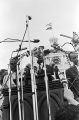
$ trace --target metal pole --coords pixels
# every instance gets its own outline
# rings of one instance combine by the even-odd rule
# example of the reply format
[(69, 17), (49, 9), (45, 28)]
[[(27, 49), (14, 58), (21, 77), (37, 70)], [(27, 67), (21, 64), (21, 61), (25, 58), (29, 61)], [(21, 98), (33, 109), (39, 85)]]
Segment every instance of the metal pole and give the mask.
[(22, 120), (24, 120), (24, 104), (23, 91), (23, 85), (22, 74), (23, 76), (21, 69), (22, 71), (22, 66), (21, 57), (21, 53), (20, 56), (20, 68), (21, 80), (21, 88), (20, 86), (21, 90), (21, 108)]
[[(9, 68), (8, 72), (10, 80), (9, 78), (9, 98), (10, 110), (10, 120), (12, 120), (12, 109), (11, 96), (11, 72), (10, 65), (9, 63)], [(10, 71), (9, 72), (9, 70), (10, 70)]]
[(46, 71), (46, 60), (44, 56), (44, 66), (45, 78), (45, 82), (46, 90), (47, 100), (47, 104), (49, 116), (49, 120), (51, 120), (51, 114), (50, 103), (49, 96), (50, 92), (49, 94), (48, 81), (48, 79)]
[(18, 101), (19, 113), (19, 120), (22, 120), (21, 107), (21, 100), (20, 93), (20, 89), (19, 76), (19, 63), (17, 63), (17, 85), (18, 97)]
[[(35, 76), (35, 72), (34, 74), (33, 77), (34, 75), (33, 81), (34, 79), (34, 83), (35, 93), (35, 97), (36, 109), (36, 116), (37, 120), (39, 120), (38, 115), (38, 109), (37, 96), (37, 89), (36, 91), (37, 88)], [(34, 58), (33, 54), (32, 56), (32, 60)], [(33, 67), (33, 73), (34, 71), (34, 65)], [(34, 61), (33, 62), (34, 64)]]
[[(17, 54), (17, 56), (20, 52), (20, 59), (18, 62), (17, 67), (17, 80), (18, 78), (17, 83), (18, 97), (19, 113), (19, 116), (20, 120), (24, 120), (24, 106), (23, 93), (23, 83), (22, 78), (21, 65), (21, 52), (19, 51), (21, 51), (22, 44), (23, 42), (27, 31), (28, 25), (26, 23), (26, 28), (22, 39), (21, 42), (20, 46), (19, 44), (19, 49)], [(19, 80), (19, 72), (20, 70), (21, 78), (21, 83)], [(19, 67), (19, 65), (20, 65), (20, 66)], [(19, 71), (18, 72), (18, 70), (19, 70)], [(20, 82), (20, 83), (19, 84), (19, 82)]]
[(35, 79), (33, 67), (33, 62), (31, 50), (31, 45), (29, 31), (29, 20), (27, 20), (28, 28), (28, 36), (29, 44), (30, 54), (30, 58), (31, 68), (31, 72), (30, 70), (31, 74), (31, 80), (32, 90), (33, 96), (32, 94), (33, 104), (33, 108), (34, 120), (38, 120), (38, 114), (37, 103), (37, 99), (36, 88)]

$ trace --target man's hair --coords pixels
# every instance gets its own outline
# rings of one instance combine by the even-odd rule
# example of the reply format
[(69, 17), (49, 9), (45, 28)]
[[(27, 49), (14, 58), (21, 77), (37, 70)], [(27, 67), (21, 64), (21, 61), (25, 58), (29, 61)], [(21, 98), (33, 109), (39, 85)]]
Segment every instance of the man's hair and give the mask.
[(59, 109), (56, 113), (55, 118), (55, 120), (79, 120), (79, 104), (78, 106), (74, 105), (70, 105), (72, 104), (68, 105)]

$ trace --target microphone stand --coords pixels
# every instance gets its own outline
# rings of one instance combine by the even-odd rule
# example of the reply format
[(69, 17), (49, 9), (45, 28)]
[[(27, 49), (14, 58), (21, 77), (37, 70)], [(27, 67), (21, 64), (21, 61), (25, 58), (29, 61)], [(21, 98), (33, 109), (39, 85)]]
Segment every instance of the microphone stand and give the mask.
[[(21, 70), (20, 72), (21, 67), (20, 69), (21, 65), (21, 58), (19, 62), (18, 60), (17, 67), (17, 88), (18, 94), (18, 98), (19, 112), (19, 118), (20, 120), (24, 120), (24, 108), (23, 95), (23, 87), (22, 76), (22, 72), (21, 74), (21, 78), (18, 76), (20, 76), (20, 74)], [(21, 79), (21, 83), (19, 80)], [(20, 65), (20, 66), (19, 67), (19, 65)]]
[[(24, 120), (24, 107), (23, 94), (23, 84), (22, 77), (23, 73), (21, 71), (21, 61), (24, 56), (23, 54), (20, 54), (20, 59), (17, 63), (17, 87), (18, 95), (18, 99), (19, 113), (19, 120)], [(22, 79), (21, 80), (21, 81), (18, 80)], [(20, 76), (21, 73), (21, 78)]]
[(36, 106), (36, 120), (39, 120), (38, 115), (38, 110), (37, 97), (37, 90), (35, 89), (37, 89), (35, 76), (34, 67), (33, 65), (34, 61), (33, 57), (34, 59), (34, 53), (32, 56), (32, 62), (33, 60), (32, 65), (33, 69), (32, 67), (33, 74), (33, 78), (32, 81), (33, 79), (33, 84), (32, 84), (34, 87), (35, 93), (33, 94), (35, 94), (34, 98), (35, 96), (35, 101), (32, 102), (35, 102)]
[(46, 69), (46, 61), (45, 56), (43, 57), (44, 61), (44, 66), (45, 78), (45, 83), (46, 89), (47, 101), (48, 112), (49, 116), (49, 120), (51, 120), (51, 112), (50, 103), (49, 96), (50, 92), (49, 94), (48, 81), (48, 79)]
[[(7, 82), (9, 78), (9, 98), (10, 110), (10, 120), (12, 120), (12, 108), (11, 95), (11, 78), (12, 74), (11, 71), (10, 64), (9, 62), (8, 75)], [(21, 115), (20, 104), (19, 105), (19, 112), (20, 114), (19, 113), (20, 118), (20, 120), (21, 120), (21, 116), (20, 115)], [(19, 103), (20, 103), (19, 99), (20, 101), (20, 94), (19, 92), (18, 94), (19, 101), (18, 99)], [(20, 92), (19, 85), (19, 82), (18, 84), (18, 88), (17, 86), (18, 90)], [(11, 59), (10, 59), (11, 61), (12, 57), (14, 50), (11, 55)], [(17, 71), (17, 73), (18, 73), (18, 72)], [(18, 77), (19, 77), (19, 76), (18, 75)]]
[(21, 102), (20, 93), (20, 89), (19, 76), (19, 61), (17, 64), (17, 88), (18, 96), (18, 100), (19, 112), (19, 120), (22, 120), (21, 107)]
[(27, 20), (28, 28), (28, 35), (29, 45), (30, 53), (30, 57), (31, 69), (30, 74), (31, 72), (31, 80), (32, 92), (33, 106), (33, 108), (34, 120), (38, 120), (38, 110), (37, 99), (36, 86), (35, 76), (34, 72), (33, 59), (33, 55), (31, 51), (31, 44), (29, 32), (29, 20)]
[[(18, 105), (19, 105), (19, 118), (20, 120), (24, 120), (24, 100), (23, 100), (23, 81), (22, 81), (22, 73), (21, 73), (21, 81), (19, 85), (19, 71), (21, 70), (21, 53), (20, 53), (20, 59), (19, 62), (17, 63), (17, 90), (18, 90)], [(19, 45), (19, 49), (17, 55), (18, 56), (20, 50), (21, 51), (21, 47), (23, 42), (26, 34), (27, 28), (28, 28), (28, 24), (26, 23), (26, 28), (23, 36), (23, 38), (20, 45)], [(19, 67), (20, 64), (20, 67)], [(21, 90), (20, 90), (21, 87)], [(19, 70), (20, 69), (20, 70)], [(20, 92), (21, 91), (21, 92)]]
[[(11, 95), (11, 69), (9, 68), (10, 69), (10, 73), (8, 73), (10, 78), (9, 81), (9, 99), (10, 111), (10, 120), (12, 120), (12, 108)], [(9, 67), (10, 67), (10, 66), (9, 65)], [(8, 70), (8, 72), (9, 72), (9, 71)]]
[[(12, 108), (11, 95), (11, 71), (10, 64), (9, 62), (8, 69), (8, 73), (9, 85), (9, 98), (10, 110), (10, 120), (12, 120)], [(11, 58), (12, 58), (13, 53), (12, 51)], [(9, 78), (10, 78), (10, 79), (9, 80)]]

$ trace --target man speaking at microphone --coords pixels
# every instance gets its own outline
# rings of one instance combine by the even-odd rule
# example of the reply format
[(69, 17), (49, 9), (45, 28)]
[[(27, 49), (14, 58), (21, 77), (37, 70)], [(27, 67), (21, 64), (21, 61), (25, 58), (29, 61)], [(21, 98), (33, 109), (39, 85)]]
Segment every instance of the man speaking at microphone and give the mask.
[(68, 83), (69, 87), (73, 93), (74, 94), (74, 98), (78, 101), (79, 101), (79, 65), (78, 54), (74, 52), (70, 52), (72, 53), (69, 53), (69, 58), (72, 63), (73, 61), (73, 64), (70, 68), (66, 70), (66, 76), (68, 80)]

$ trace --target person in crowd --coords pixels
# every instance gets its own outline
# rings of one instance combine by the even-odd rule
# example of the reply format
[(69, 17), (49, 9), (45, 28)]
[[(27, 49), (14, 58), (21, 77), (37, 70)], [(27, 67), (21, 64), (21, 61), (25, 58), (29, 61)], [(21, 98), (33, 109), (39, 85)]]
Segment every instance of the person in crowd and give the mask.
[(8, 74), (8, 70), (6, 75), (4, 75), (3, 80), (2, 86), (5, 87), (9, 87), (9, 82), (11, 78), (11, 87), (15, 86), (14, 80), (16, 79), (16, 73), (14, 73)]
[(5, 69), (1, 69), (0, 72), (0, 120), (2, 120), (2, 112), (3, 114), (2, 109), (3, 107), (2, 106), (4, 99), (4, 97), (2, 93), (3, 80), (4, 76), (7, 75), (7, 70)]
[(73, 65), (69, 68), (66, 70), (66, 75), (68, 82), (69, 87), (72, 91), (74, 95), (75, 99), (79, 101), (79, 65), (78, 54), (73, 52), (72, 51), (69, 55), (69, 58), (72, 63), (73, 61)]
[(66, 87), (64, 89), (64, 98), (67, 99), (68, 103), (66, 106), (63, 106), (59, 108), (55, 115), (55, 120), (79, 120), (79, 102), (74, 99), (74, 95), (72, 91)]
[(5, 69), (1, 69), (0, 72), (0, 84), (2, 85), (3, 84), (3, 80), (4, 76), (8, 74), (8, 71)]
[(31, 64), (28, 63), (25, 67), (24, 69), (23, 78), (25, 82), (25, 85), (28, 85), (30, 83), (31, 85), (31, 76), (30, 72), (31, 68)]
[[(38, 66), (34, 66), (34, 71), (37, 84), (38, 83), (44, 83), (44, 79), (45, 73), (43, 63), (42, 63)], [(29, 64), (28, 63), (24, 69), (24, 75), (23, 73), (25, 84), (28, 85), (31, 81), (31, 74), (30, 73), (31, 65)], [(46, 71), (49, 81), (51, 81), (55, 78), (52, 76), (54, 74), (53, 69), (54, 71), (53, 65), (46, 65)]]
[(16, 73), (13, 72), (10, 74), (8, 74), (8, 70), (6, 69), (1, 69), (0, 72), (0, 85), (3, 87), (9, 87), (9, 83), (10, 77), (11, 74), (11, 85), (14, 86), (15, 85), (14, 80), (15, 78), (16, 80)]

